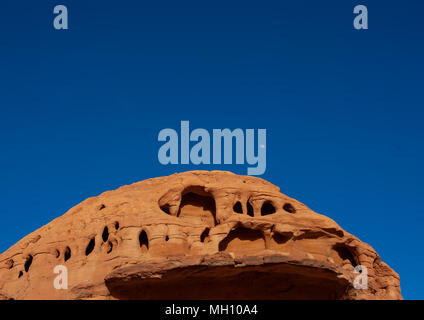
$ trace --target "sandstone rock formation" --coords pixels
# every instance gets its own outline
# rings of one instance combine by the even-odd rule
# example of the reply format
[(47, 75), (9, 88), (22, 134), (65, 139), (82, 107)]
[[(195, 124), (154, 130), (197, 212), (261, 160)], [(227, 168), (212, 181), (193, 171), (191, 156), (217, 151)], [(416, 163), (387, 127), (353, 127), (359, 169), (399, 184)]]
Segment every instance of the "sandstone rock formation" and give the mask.
[[(117, 189), (86, 200), (71, 209), (67, 213), (32, 233), (0, 255), (0, 299), (402, 299), (398, 274), (382, 261), (372, 247), (343, 230), (332, 219), (314, 212), (301, 203), (280, 193), (279, 188), (262, 179), (218, 171), (194, 171), (147, 180)], [(56, 265), (65, 265), (68, 271), (68, 289), (56, 290), (52, 284), (57, 276), (53, 271)], [(368, 289), (354, 289), (355, 265), (364, 265), (368, 272)]]

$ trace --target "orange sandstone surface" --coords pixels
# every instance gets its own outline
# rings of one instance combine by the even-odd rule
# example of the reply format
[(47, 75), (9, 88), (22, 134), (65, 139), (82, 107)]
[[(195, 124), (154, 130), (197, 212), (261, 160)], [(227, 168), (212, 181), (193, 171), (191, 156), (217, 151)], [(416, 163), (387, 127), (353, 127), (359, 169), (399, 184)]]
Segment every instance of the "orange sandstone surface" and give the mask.
[[(303, 204), (281, 193), (279, 188), (263, 179), (220, 171), (192, 171), (142, 181), (87, 199), (56, 219), (27, 236), (0, 255), (0, 299), (401, 299), (399, 275), (384, 263), (372, 247), (345, 231), (333, 220), (310, 209)], [(53, 284), (56, 277), (54, 267), (64, 265), (68, 272), (68, 289), (56, 289)], [(366, 266), (368, 276), (368, 289), (355, 289), (354, 282), (358, 274), (353, 270), (356, 265)]]

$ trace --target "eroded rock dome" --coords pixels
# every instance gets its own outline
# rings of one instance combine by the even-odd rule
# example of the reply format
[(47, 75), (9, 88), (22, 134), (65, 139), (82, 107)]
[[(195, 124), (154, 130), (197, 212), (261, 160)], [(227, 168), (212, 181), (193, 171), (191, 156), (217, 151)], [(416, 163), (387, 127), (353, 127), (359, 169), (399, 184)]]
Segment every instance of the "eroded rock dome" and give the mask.
[[(382, 261), (373, 248), (345, 231), (330, 218), (314, 212), (303, 204), (281, 193), (278, 187), (262, 179), (219, 171), (192, 171), (147, 180), (122, 187), (85, 200), (60, 217), (30, 234), (0, 255), (0, 299), (402, 299), (398, 274)], [(55, 277), (54, 268), (58, 265), (65, 265), (68, 271), (68, 290), (57, 290), (53, 285)], [(368, 289), (354, 289), (354, 279), (359, 275), (353, 271), (356, 265), (366, 266), (368, 275)]]

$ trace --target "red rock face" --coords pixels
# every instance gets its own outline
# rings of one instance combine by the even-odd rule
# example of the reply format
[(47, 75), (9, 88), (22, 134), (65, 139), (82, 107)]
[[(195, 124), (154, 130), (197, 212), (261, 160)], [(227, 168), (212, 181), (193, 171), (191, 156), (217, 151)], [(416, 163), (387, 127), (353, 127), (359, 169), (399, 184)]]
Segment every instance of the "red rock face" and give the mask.
[[(87, 199), (60, 217), (32, 233), (0, 255), (0, 298), (5, 299), (401, 299), (399, 275), (383, 262), (373, 248), (342, 229), (332, 219), (314, 212), (301, 203), (280, 193), (279, 188), (262, 179), (217, 171), (193, 171), (143, 181)], [(368, 275), (368, 289), (354, 289), (356, 274), (353, 268), (358, 265), (366, 266)], [(55, 289), (54, 280), (58, 276), (53, 269), (59, 265), (66, 266), (68, 273), (68, 289)]]

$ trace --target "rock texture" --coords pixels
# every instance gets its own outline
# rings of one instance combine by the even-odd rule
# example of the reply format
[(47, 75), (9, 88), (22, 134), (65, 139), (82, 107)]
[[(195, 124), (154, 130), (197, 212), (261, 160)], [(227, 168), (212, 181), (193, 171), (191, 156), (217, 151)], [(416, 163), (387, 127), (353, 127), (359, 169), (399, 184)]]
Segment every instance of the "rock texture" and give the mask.
[[(373, 248), (340, 228), (332, 219), (314, 212), (301, 203), (280, 193), (279, 188), (263, 179), (218, 171), (193, 171), (143, 181), (87, 199), (60, 217), (32, 233), (0, 255), (0, 299), (402, 299), (398, 274), (382, 261)], [(68, 289), (55, 289), (53, 284), (55, 278), (54, 267), (62, 264), (68, 269)], [(353, 267), (357, 265), (366, 266), (368, 273), (368, 289), (355, 289), (353, 285), (356, 275)]]

